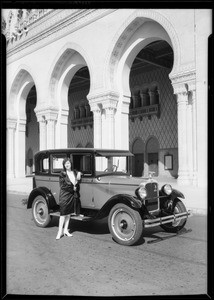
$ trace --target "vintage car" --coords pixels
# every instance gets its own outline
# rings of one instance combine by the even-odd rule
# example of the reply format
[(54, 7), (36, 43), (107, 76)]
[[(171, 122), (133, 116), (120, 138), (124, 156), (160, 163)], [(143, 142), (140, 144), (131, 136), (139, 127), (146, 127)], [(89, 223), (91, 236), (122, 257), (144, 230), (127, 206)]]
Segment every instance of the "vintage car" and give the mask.
[(28, 198), (27, 209), (32, 208), (32, 212), (33, 218), (37, 226), (44, 227), (48, 226), (53, 215), (59, 215), (59, 175), (63, 168), (62, 162), (65, 157), (69, 157), (72, 161), (74, 169), (81, 172), (80, 194), (81, 208), (81, 216), (71, 216), (71, 218), (83, 221), (90, 221), (108, 217), (108, 224), (110, 232), (116, 242), (125, 245), (134, 245), (140, 240), (144, 228), (160, 226), (167, 232), (176, 233), (180, 231), (185, 225), (187, 219), (190, 214), (186, 209), (180, 198), (184, 198), (183, 194), (177, 190), (172, 188), (170, 184), (164, 184), (160, 189), (158, 183), (151, 175), (147, 178), (141, 177), (133, 177), (129, 172), (129, 166), (133, 155), (130, 151), (120, 150), (101, 149), (87, 148), (72, 148), (68, 149), (43, 150), (35, 154), (35, 173), (33, 177), (33, 189)]

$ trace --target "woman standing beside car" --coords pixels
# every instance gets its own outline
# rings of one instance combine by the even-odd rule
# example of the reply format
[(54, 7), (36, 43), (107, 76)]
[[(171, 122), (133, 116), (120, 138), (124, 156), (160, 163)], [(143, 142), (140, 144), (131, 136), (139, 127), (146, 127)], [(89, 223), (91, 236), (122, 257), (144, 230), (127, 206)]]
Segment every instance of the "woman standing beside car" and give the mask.
[[(60, 208), (60, 215), (58, 232), (56, 238), (58, 241), (63, 235), (66, 236), (70, 237), (73, 235), (69, 233), (68, 228), (71, 214), (75, 213), (75, 214), (80, 212), (78, 211), (77, 213), (77, 205), (79, 210), (80, 209), (80, 205), (79, 194), (80, 187), (79, 183), (80, 177), (79, 173), (75, 170), (73, 168), (70, 158), (65, 158), (63, 161), (63, 167), (64, 171), (61, 172), (60, 175), (59, 181), (60, 185), (59, 204)], [(64, 230), (63, 228), (64, 225)]]

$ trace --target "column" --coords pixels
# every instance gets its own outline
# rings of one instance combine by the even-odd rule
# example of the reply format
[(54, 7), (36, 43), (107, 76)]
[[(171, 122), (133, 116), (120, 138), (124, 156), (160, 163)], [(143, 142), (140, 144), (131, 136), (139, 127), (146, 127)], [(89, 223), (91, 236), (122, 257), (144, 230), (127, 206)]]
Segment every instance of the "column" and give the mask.
[(102, 111), (101, 107), (97, 104), (90, 104), (91, 110), (93, 113), (93, 117), (94, 139), (94, 148), (102, 148)]
[(192, 100), (192, 139), (193, 157), (193, 177), (192, 182), (194, 186), (197, 186), (198, 182), (197, 169), (197, 128), (196, 124), (197, 120), (196, 111), (197, 113), (196, 106), (196, 94), (195, 87), (189, 88), (191, 88)]
[(50, 112), (46, 113), (47, 129), (47, 149), (54, 149), (55, 147), (55, 128), (56, 122), (58, 115), (57, 113), (53, 111), (48, 111)]
[(46, 121), (45, 116), (41, 114), (37, 114), (37, 119), (39, 123), (39, 135), (40, 147), (40, 151), (43, 150), (47, 149), (47, 134)]
[(177, 95), (178, 115), (178, 158), (179, 162), (178, 175), (178, 182), (181, 184), (189, 184), (188, 162), (187, 161), (187, 111), (188, 95), (186, 89), (184, 85), (181, 85), (181, 86), (174, 88)]
[(115, 116), (115, 147), (116, 149), (120, 149), (129, 150), (129, 112), (130, 100), (130, 96), (128, 95), (122, 95), (119, 101), (121, 105), (117, 105), (117, 110)]
[(18, 121), (17, 132), (17, 145), (16, 154), (15, 167), (15, 171), (16, 177), (25, 177), (26, 173), (25, 167), (26, 167), (25, 155), (26, 155), (25, 145), (25, 141), (26, 123), (26, 119), (21, 119)]
[(107, 102), (103, 104), (103, 107), (105, 111), (105, 125), (106, 131), (104, 136), (103, 134), (103, 137), (102, 144), (104, 148), (114, 149), (115, 147), (115, 112), (116, 110), (115, 103), (109, 102)]
[(193, 140), (192, 135), (193, 131), (192, 127), (193, 123), (192, 116), (192, 101), (191, 96), (192, 95), (188, 94), (187, 112), (187, 159), (189, 175), (189, 179), (191, 184), (192, 184), (193, 176)]
[(154, 91), (149, 91), (150, 101), (150, 105), (152, 105), (156, 104), (156, 101), (155, 96), (156, 96)]
[(11, 119), (7, 119), (7, 177), (10, 178), (14, 178), (15, 176), (15, 159), (14, 155), (15, 151), (15, 131), (17, 124), (17, 120), (15, 119), (13, 119), (9, 118)]
[(61, 111), (60, 124), (60, 128), (59, 137), (57, 134), (56, 139), (56, 148), (58, 145), (58, 148), (67, 148), (68, 144), (67, 142), (68, 132), (68, 119), (69, 111), (64, 109)]
[(144, 106), (148, 106), (150, 104), (149, 97), (148, 93), (146, 91), (142, 91), (140, 94), (141, 100), (141, 106), (143, 107)]

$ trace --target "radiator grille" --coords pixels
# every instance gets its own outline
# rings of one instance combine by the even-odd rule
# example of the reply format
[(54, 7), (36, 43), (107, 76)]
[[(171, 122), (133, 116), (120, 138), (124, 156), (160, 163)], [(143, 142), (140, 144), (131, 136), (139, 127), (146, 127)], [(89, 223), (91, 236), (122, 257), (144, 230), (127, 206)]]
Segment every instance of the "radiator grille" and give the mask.
[(157, 183), (153, 182), (152, 183), (148, 183), (146, 184), (147, 196), (145, 202), (146, 208), (147, 206), (148, 211), (151, 211), (159, 209), (158, 191), (158, 187)]

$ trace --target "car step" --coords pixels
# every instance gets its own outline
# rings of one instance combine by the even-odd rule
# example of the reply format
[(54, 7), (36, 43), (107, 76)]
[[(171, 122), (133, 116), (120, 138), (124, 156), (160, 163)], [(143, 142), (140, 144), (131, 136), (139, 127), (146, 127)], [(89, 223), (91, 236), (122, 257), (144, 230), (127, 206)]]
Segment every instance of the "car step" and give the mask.
[[(71, 215), (70, 219), (74, 220), (78, 220), (82, 221), (91, 219), (92, 218), (87, 216), (81, 215)], [(55, 216), (59, 217), (60, 216), (60, 212), (51, 212), (50, 214), (51, 216)]]
[(183, 229), (178, 232), (178, 233), (168, 236), (163, 237), (159, 237), (153, 240), (148, 241), (147, 243), (150, 244), (159, 242), (164, 240), (167, 239), (180, 235), (185, 234), (192, 231), (192, 229), (188, 229), (188, 230), (184, 228)]

